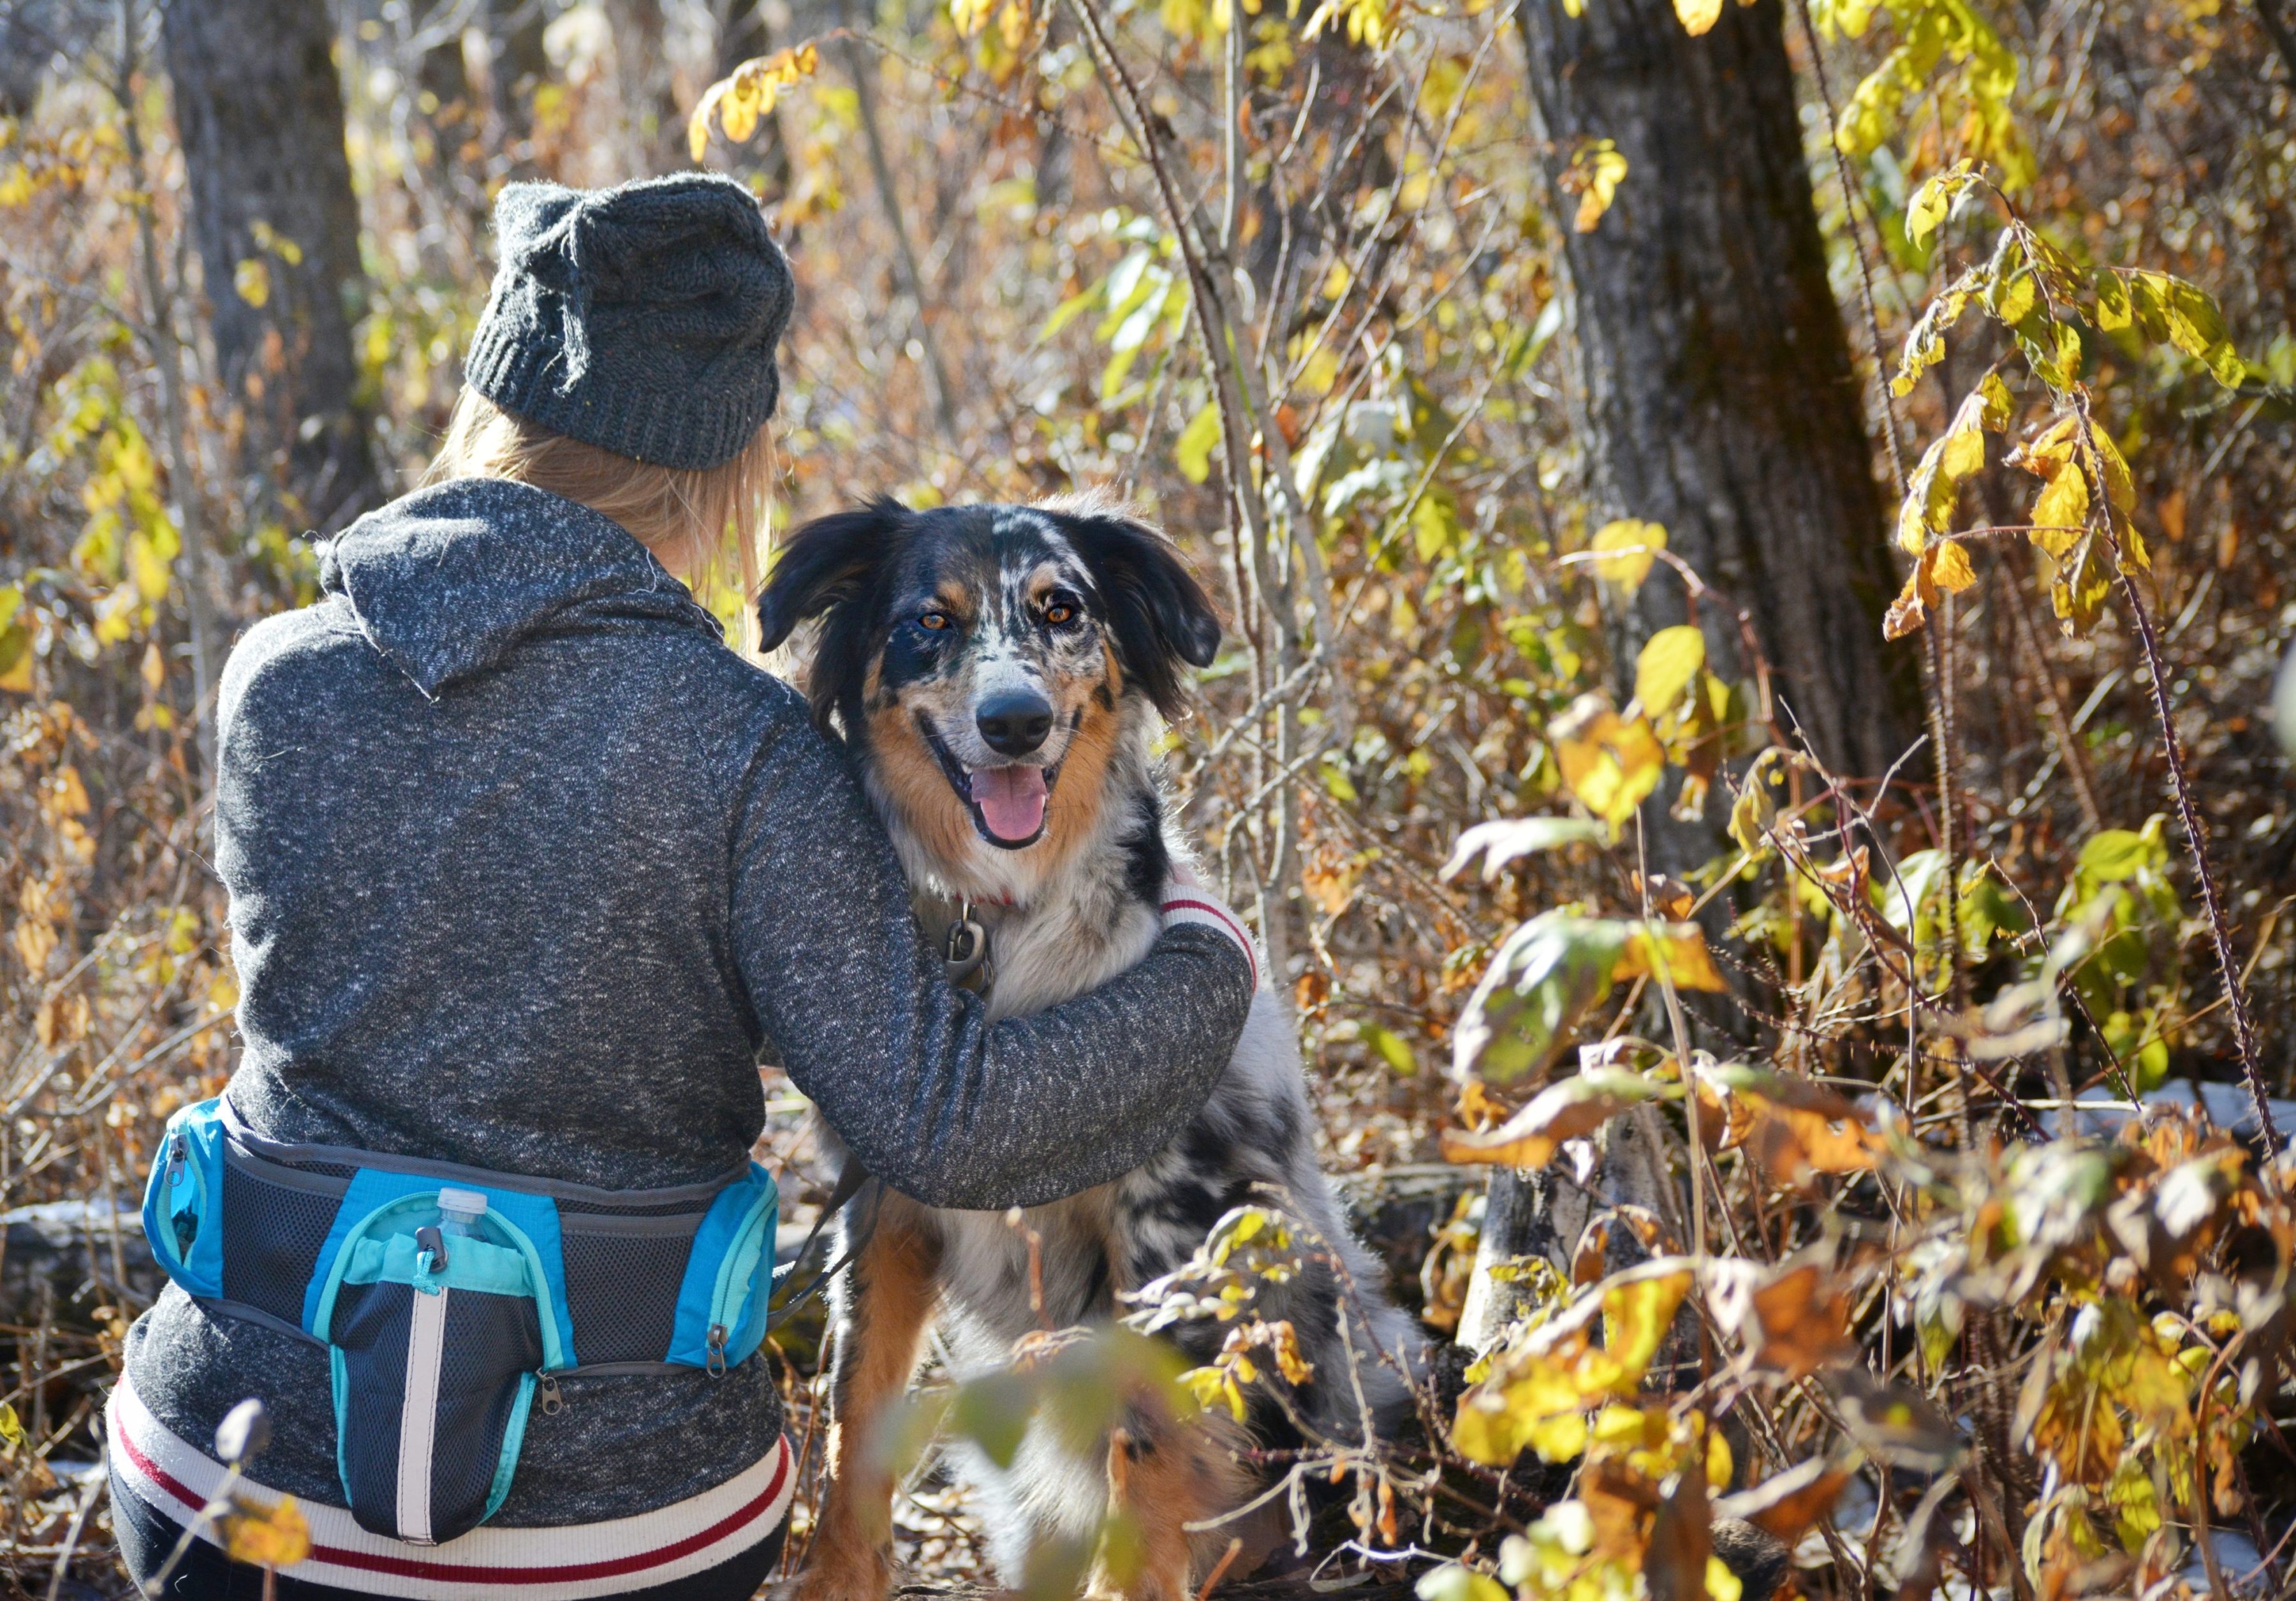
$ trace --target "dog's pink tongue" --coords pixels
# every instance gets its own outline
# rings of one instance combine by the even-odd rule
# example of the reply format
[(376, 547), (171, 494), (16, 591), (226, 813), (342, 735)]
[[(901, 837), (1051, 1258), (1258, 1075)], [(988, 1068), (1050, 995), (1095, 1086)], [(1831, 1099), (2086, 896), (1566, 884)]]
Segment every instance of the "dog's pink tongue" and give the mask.
[(978, 769), (971, 775), (972, 794), (991, 832), (1004, 841), (1025, 840), (1035, 834), (1042, 825), (1047, 797), (1044, 769), (1028, 765)]

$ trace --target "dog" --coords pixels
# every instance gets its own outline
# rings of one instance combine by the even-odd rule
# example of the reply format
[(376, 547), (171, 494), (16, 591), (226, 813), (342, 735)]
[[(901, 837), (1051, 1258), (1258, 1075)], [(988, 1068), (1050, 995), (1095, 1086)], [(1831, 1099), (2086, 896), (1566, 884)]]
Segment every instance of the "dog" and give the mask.
[[(1189, 853), (1168, 823), (1153, 742), (1185, 703), (1184, 669), (1210, 665), (1221, 634), (1213, 609), (1167, 537), (1095, 499), (914, 511), (885, 499), (810, 522), (789, 536), (759, 601), (762, 641), (769, 652), (818, 619), (801, 681), (823, 728), (842, 737), (900, 854), (922, 925), (933, 932), (969, 916), (988, 930), (989, 1015), (1031, 1013), (1090, 989), (1140, 962), (1158, 935), (1163, 886)], [(1038, 1428), (1004, 1470), (978, 1462), (973, 1475), (998, 1505), (987, 1522), (999, 1572), (1017, 1585), (1028, 1551), (1044, 1540), (1088, 1543), (1111, 1509), (1129, 1514), (1140, 1542), (1128, 1572), (1095, 1569), (1087, 1589), (1148, 1601), (1186, 1601), (1226, 1553), (1235, 1526), (1191, 1534), (1184, 1525), (1234, 1511), (1272, 1481), (1242, 1461), (1241, 1447), (1298, 1448), (1300, 1423), (1324, 1439), (1360, 1441), (1366, 1416), (1382, 1435), (1407, 1414), (1416, 1323), (1386, 1299), (1382, 1271), (1352, 1235), (1313, 1154), (1310, 1105), (1295, 1038), (1283, 1006), (1263, 985), (1232, 1062), (1204, 1108), (1156, 1157), (1108, 1186), (1027, 1212), (1024, 1232), (996, 1213), (932, 1210), (888, 1192), (832, 1293), (828, 1497), (798, 1594), (806, 1601), (879, 1601), (888, 1589), (890, 1479), (872, 1458), (880, 1420), (907, 1388), (936, 1318), (960, 1372), (996, 1367), (1032, 1331), (1118, 1319), (1124, 1296), (1183, 1266), (1232, 1207), (1267, 1203), (1292, 1220), (1308, 1270), (1259, 1292), (1259, 1315), (1291, 1322), (1312, 1375), (1278, 1407), (1263, 1396), (1240, 1427), (1218, 1412), (1179, 1424), (1136, 1415), (1086, 1456)], [(1212, 1361), (1229, 1326), (1208, 1319), (1164, 1331), (1194, 1364)]]

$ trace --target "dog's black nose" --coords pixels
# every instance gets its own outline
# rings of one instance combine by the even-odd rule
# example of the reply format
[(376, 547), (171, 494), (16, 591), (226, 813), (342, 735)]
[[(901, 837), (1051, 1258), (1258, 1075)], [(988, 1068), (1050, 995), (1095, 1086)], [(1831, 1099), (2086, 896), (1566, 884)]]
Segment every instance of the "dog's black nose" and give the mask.
[(981, 702), (976, 710), (976, 725), (984, 742), (997, 753), (1018, 758), (1036, 751), (1047, 737), (1053, 723), (1053, 708), (1040, 694), (1024, 691), (997, 694)]

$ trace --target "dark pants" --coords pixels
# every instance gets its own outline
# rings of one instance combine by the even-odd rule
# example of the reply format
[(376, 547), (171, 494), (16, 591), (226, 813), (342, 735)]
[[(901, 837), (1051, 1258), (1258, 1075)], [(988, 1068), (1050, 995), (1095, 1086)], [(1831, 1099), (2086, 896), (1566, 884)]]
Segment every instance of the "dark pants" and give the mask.
[[(760, 1543), (710, 1569), (668, 1583), (621, 1594), (630, 1601), (750, 1601), (771, 1574), (782, 1552), (787, 1521)], [(140, 1587), (161, 1568), (180, 1537), (182, 1527), (147, 1505), (114, 1475), (111, 1482), (114, 1524), (125, 1565)], [(195, 1539), (171, 1573), (163, 1595), (192, 1601), (262, 1601), (264, 1573), (262, 1568), (233, 1563), (216, 1546)], [(298, 1580), (283, 1572), (276, 1579), (276, 1601), (373, 1601), (367, 1594)]]

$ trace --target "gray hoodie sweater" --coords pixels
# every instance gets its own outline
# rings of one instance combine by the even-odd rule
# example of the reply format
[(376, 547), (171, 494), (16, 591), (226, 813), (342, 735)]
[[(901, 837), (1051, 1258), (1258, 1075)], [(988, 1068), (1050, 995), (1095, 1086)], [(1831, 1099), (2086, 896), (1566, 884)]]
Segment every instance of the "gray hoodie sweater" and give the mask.
[[(624, 529), (583, 507), (519, 484), (465, 480), (418, 492), (360, 521), (325, 553), (320, 603), (251, 628), (226, 664), (218, 710), (217, 865), (228, 888), (244, 1055), (226, 1094), (256, 1132), (622, 1188), (702, 1181), (742, 1161), (764, 1124), (758, 1060), (768, 1048), (873, 1173), (931, 1205), (987, 1209), (1046, 1202), (1110, 1179), (1145, 1160), (1194, 1111), (1226, 1065), (1251, 1001), (1242, 954), (1206, 928), (1169, 929), (1143, 965), (1096, 992), (1031, 1017), (987, 1023), (976, 998), (948, 986), (915, 924), (894, 853), (840, 751), (815, 728), (798, 694), (726, 649), (716, 623)], [(782, 1425), (777, 1396), (761, 1359), (718, 1379), (698, 1372), (567, 1381), (562, 1412), (534, 1416), (501, 1525), (549, 1525), (632, 1515), (701, 1492), (762, 1457)], [(299, 1497), (340, 1504), (324, 1349), (201, 1308), (171, 1285), (128, 1336), (127, 1375), (160, 1421), (204, 1449), (224, 1411), (250, 1393), (271, 1406), (276, 1440), (254, 1476)]]

